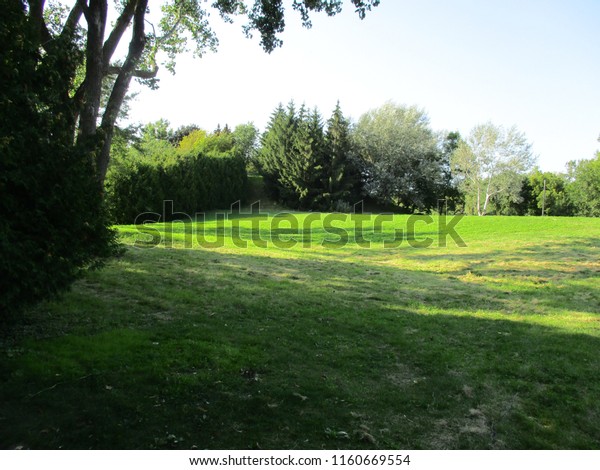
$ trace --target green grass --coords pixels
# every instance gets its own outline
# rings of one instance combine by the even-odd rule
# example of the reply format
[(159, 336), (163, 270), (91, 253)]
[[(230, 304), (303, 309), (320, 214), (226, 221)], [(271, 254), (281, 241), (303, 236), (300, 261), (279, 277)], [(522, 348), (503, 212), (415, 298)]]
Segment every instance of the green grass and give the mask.
[[(600, 223), (597, 219), (474, 217), (461, 219), (456, 230), (468, 246), (438, 247), (435, 225), (417, 224), (416, 241), (433, 236), (437, 241), (427, 248), (412, 248), (406, 241), (397, 248), (384, 248), (382, 242), (391, 236), (392, 224), (384, 224), (385, 234), (364, 236), (375, 240), (370, 248), (335, 243), (339, 238), (316, 227), (295, 237), (310, 246), (238, 248), (228, 228), (220, 230), (214, 217), (204, 224), (214, 240), (222, 240), (222, 248), (203, 249), (184, 234), (190, 226), (175, 223), (172, 247), (133, 248), (138, 233), (134, 227), (119, 227), (124, 243), (130, 246), (123, 257), (80, 280), (66, 297), (28, 312), (23, 324), (4, 333), (0, 347), (0, 447), (5, 448), (342, 448), (600, 448)], [(253, 225), (252, 217), (239, 218), (241, 238), (269, 235), (271, 219)], [(289, 240), (289, 218), (280, 217), (278, 236)], [(407, 216), (395, 216), (393, 227), (406, 227)], [(309, 214), (295, 214), (302, 222)]]

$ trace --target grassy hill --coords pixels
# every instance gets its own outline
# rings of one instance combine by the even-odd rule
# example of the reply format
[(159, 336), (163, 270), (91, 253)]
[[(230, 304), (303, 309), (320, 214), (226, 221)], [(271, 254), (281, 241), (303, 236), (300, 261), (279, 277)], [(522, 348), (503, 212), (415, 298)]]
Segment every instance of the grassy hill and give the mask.
[[(327, 216), (303, 213), (272, 216), (260, 221), (248, 215), (221, 223), (214, 213), (204, 224), (155, 224), (145, 236), (132, 226), (118, 227), (128, 251), (100, 271), (89, 273), (60, 301), (48, 303), (27, 314), (25, 324), (4, 333), (0, 347), (0, 448), (61, 448), (600, 448), (600, 223), (597, 219), (504, 217), (464, 218), (455, 225), (461, 247), (451, 237), (440, 247), (439, 219), (410, 220), (400, 215), (376, 228), (374, 217), (362, 216), (362, 232), (351, 219), (330, 220), (325, 229), (319, 221)], [(416, 232), (390, 248), (397, 229), (406, 230), (413, 222)]]

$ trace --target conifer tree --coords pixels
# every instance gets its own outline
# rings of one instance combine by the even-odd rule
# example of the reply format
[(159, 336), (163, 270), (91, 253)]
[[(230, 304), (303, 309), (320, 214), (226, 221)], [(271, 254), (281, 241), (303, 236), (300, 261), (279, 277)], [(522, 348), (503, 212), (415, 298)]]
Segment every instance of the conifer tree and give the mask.
[(257, 166), (264, 179), (266, 189), (272, 199), (279, 200), (286, 199), (286, 195), (283, 187), (281, 183), (282, 176), (286, 163), (293, 151), (294, 137), (297, 126), (297, 118), (294, 103), (290, 102), (288, 105), (287, 110), (280, 104), (273, 113), (266, 130), (261, 139), (261, 150), (257, 157)]
[(293, 206), (304, 209), (316, 208), (322, 196), (320, 181), (322, 177), (324, 142), (324, 135), (322, 119), (316, 107), (310, 114), (302, 105), (297, 120), (297, 126), (294, 138), (293, 152), (288, 155), (281, 182), (289, 194), (287, 203)]
[(333, 210), (339, 202), (349, 200), (354, 188), (359, 180), (359, 176), (353, 166), (350, 159), (351, 144), (350, 137), (350, 124), (343, 114), (338, 100), (336, 107), (327, 123), (327, 131), (325, 135), (325, 150), (323, 164), (323, 202), (326, 209)]

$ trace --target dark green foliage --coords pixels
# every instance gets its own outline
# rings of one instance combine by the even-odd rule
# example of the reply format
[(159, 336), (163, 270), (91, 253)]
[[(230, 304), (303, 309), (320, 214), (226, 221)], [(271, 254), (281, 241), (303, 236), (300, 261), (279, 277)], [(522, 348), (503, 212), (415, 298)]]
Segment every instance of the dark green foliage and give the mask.
[(447, 134), (442, 143), (441, 158), (441, 178), (437, 192), (438, 202), (437, 210), (441, 212), (456, 212), (457, 208), (464, 204), (464, 198), (454, 182), (450, 163), (452, 154), (457, 148), (461, 140), (460, 132), (453, 131)]
[(264, 179), (267, 190), (272, 198), (290, 207), (301, 209), (335, 209), (339, 203), (348, 201), (358, 180), (358, 172), (352, 172), (349, 157), (350, 148), (349, 135), (349, 125), (338, 106), (328, 124), (327, 132), (325, 132), (321, 116), (317, 109), (309, 113), (303, 105), (298, 112), (291, 102), (285, 110), (281, 105), (275, 110), (265, 133), (262, 138), (262, 147), (257, 157), (256, 164)]
[(109, 229), (93, 167), (93, 155), (73, 146), (73, 127), (63, 85), (72, 81), (79, 57), (73, 43), (52, 44), (43, 56), (36, 45), (37, 33), (26, 17), (23, 5), (13, 0), (0, 0), (4, 26), (0, 30), (0, 175), (0, 314), (2, 318), (16, 314), (26, 306), (55, 295), (67, 289), (82, 271), (114, 253), (115, 248), (114, 233)]
[(565, 175), (549, 172), (543, 172), (536, 170), (527, 177), (523, 183), (522, 194), (523, 202), (521, 206), (522, 212), (516, 212), (520, 215), (542, 215), (542, 208), (544, 208), (544, 215), (559, 216), (569, 216), (574, 214), (574, 208), (567, 191), (568, 181)]
[[(121, 168), (118, 172), (111, 174), (107, 182), (107, 200), (115, 223), (129, 224), (136, 222), (136, 218), (141, 214), (150, 212), (163, 215), (163, 200), (173, 200), (173, 211), (187, 213), (192, 219), (196, 212), (227, 208), (236, 201), (245, 199), (247, 188), (247, 178), (244, 159), (236, 156), (210, 157), (199, 154), (174, 160), (166, 159), (166, 163), (134, 162)], [(143, 218), (137, 219), (138, 223), (144, 222)], [(170, 214), (164, 214), (168, 219)]]
[(275, 200), (281, 201), (285, 201), (289, 199), (289, 189), (281, 184), (282, 174), (286, 165), (286, 160), (293, 155), (294, 138), (298, 123), (295, 109), (293, 103), (290, 103), (287, 110), (280, 104), (272, 115), (266, 131), (262, 137), (262, 147), (257, 158), (257, 165), (263, 177), (266, 189), (270, 197)]
[(323, 200), (325, 209), (334, 210), (343, 202), (351, 201), (360, 191), (360, 175), (350, 159), (351, 151), (350, 123), (344, 116), (338, 102), (334, 111), (327, 124), (327, 130), (325, 136), (325, 151), (323, 165)]

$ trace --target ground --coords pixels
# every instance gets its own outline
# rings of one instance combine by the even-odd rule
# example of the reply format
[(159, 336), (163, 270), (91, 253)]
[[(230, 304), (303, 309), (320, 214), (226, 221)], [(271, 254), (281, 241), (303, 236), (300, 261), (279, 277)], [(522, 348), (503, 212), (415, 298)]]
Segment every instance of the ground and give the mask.
[[(214, 213), (203, 224), (173, 224), (173, 236), (165, 237), (170, 225), (153, 225), (160, 230), (143, 237), (135, 226), (118, 227), (127, 252), (101, 270), (86, 274), (65, 297), (28, 312), (22, 322), (3, 333), (0, 346), (0, 448), (292, 448), (441, 449), (468, 448), (600, 448), (600, 224), (596, 218), (465, 217), (456, 223), (458, 239), (439, 237), (440, 219), (419, 219), (400, 246), (387, 247), (396, 229), (411, 228), (408, 216), (396, 216), (373, 233), (374, 218), (363, 215), (363, 244), (351, 219), (330, 220), (329, 232), (320, 225), (326, 214), (278, 214), (258, 222), (248, 215), (222, 224)], [(309, 229), (291, 235), (296, 220), (300, 230), (308, 220), (316, 220)], [(152, 235), (161, 236), (163, 243), (152, 248)], [(264, 241), (236, 247), (259, 235)]]

